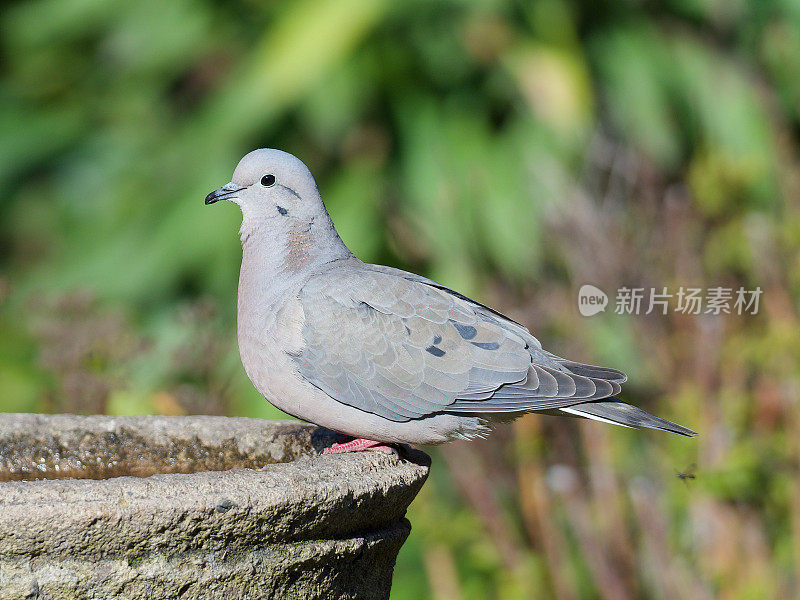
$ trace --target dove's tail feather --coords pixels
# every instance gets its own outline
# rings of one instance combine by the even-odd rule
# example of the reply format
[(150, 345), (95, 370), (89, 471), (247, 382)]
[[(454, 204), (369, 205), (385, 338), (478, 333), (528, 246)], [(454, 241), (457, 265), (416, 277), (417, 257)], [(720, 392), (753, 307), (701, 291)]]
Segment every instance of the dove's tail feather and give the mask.
[(586, 402), (559, 409), (569, 414), (613, 424), (634, 428), (649, 428), (673, 433), (693, 438), (697, 433), (690, 429), (675, 423), (651, 414), (635, 406), (627, 404), (614, 398), (610, 398), (599, 401)]

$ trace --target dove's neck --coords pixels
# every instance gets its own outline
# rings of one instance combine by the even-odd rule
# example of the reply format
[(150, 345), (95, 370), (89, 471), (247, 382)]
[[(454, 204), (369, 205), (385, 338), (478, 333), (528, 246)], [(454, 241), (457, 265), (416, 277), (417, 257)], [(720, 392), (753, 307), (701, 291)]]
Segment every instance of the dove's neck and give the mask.
[(239, 318), (259, 318), (258, 315), (246, 313), (275, 306), (289, 292), (302, 285), (307, 277), (331, 262), (353, 256), (340, 238), (327, 214), (314, 219), (310, 224), (297, 222), (279, 230), (259, 221), (243, 222), (241, 232), (243, 255), (239, 283)]

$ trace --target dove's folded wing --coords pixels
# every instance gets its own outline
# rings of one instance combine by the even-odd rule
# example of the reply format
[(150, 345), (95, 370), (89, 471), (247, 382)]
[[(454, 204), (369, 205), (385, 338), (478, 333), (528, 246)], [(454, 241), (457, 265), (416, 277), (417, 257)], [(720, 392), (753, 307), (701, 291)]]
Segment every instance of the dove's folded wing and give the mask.
[(624, 376), (617, 371), (579, 365), (544, 352), (538, 342), (521, 326), (449, 290), (391, 272), (362, 269), (338, 269), (334, 278), (329, 275), (312, 277), (299, 293), (304, 314), (303, 349), (294, 357), (304, 378), (342, 403), (396, 421), (407, 421), (442, 412), (464, 413), (513, 412), (559, 408), (617, 393)]

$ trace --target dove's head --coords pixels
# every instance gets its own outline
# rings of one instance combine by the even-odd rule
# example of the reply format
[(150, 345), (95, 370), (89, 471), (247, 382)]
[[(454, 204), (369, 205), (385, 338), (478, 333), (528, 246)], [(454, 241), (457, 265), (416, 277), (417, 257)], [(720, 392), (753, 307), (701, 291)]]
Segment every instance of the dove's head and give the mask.
[(327, 215), (312, 174), (302, 161), (290, 154), (276, 149), (260, 149), (251, 152), (243, 157), (235, 168), (231, 182), (212, 192), (205, 199), (205, 204), (211, 204), (221, 200), (229, 200), (240, 206), (245, 220), (275, 221), (275, 227), (282, 228), (300, 222), (309, 223), (323, 214)]
[(210, 193), (205, 199), (205, 204), (211, 204), (221, 200), (229, 200), (239, 205), (243, 216), (241, 234), (243, 242), (266, 246), (263, 251), (273, 249), (279, 254), (295, 253), (293, 259), (297, 258), (296, 253), (301, 251), (323, 260), (330, 255), (349, 254), (339, 238), (323, 203), (312, 174), (303, 162), (289, 153), (274, 149), (259, 149), (246, 154), (235, 168), (231, 182)]

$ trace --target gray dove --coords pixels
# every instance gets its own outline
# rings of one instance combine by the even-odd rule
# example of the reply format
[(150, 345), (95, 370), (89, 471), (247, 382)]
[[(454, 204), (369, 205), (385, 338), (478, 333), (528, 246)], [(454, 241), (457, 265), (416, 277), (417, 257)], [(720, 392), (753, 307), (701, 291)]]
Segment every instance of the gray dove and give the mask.
[(544, 350), (540, 342), (522, 325), (488, 307), (427, 278), (390, 267), (363, 263), (342, 242), (324, 205), (311, 172), (297, 157), (277, 149), (259, 149), (245, 155), (236, 167), (231, 181), (205, 197), (205, 205), (225, 199), (239, 205), (243, 216), (240, 231), (243, 253), (238, 289), (238, 344), (243, 365), (251, 382), (264, 397), (281, 410), (300, 419), (356, 438), (352, 441), (329, 447), (326, 454), (368, 449), (388, 450), (387, 443), (433, 444), (485, 436), (493, 423), (510, 420), (529, 412), (572, 415), (635, 428), (646, 427), (694, 437), (695, 432), (614, 398), (627, 378), (618, 370), (573, 362)]

